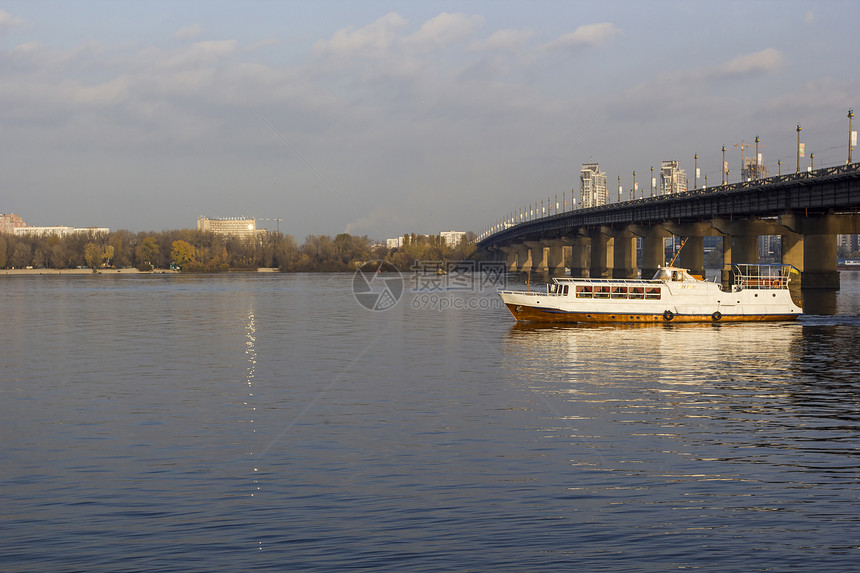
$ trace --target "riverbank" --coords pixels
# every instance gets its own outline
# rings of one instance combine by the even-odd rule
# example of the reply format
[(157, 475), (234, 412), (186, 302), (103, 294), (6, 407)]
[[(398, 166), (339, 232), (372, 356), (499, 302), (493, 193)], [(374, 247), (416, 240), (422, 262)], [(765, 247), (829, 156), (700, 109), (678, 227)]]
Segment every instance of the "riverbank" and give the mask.
[[(109, 269), (101, 269), (94, 273), (91, 269), (46, 269), (0, 269), (0, 276), (5, 275), (25, 275), (29, 276), (42, 275), (121, 275), (141, 274), (179, 274), (179, 271), (161, 269), (157, 269), (152, 271), (141, 271), (135, 268)], [(278, 272), (278, 268), (258, 268), (255, 272), (265, 273)]]

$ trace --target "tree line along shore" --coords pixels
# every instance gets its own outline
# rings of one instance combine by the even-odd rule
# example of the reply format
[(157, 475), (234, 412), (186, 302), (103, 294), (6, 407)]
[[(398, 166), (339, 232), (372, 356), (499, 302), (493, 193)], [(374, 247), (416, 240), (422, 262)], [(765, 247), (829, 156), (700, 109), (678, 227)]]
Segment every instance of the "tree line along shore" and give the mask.
[(466, 241), (454, 246), (447, 245), (439, 236), (405, 235), (402, 247), (390, 249), (367, 238), (343, 233), (332, 237), (328, 235), (309, 235), (301, 245), (290, 235), (275, 232), (265, 233), (253, 238), (243, 238), (193, 230), (182, 230), (137, 233), (121, 230), (106, 234), (86, 233), (63, 236), (32, 237), (0, 234), (0, 269), (68, 270), (89, 269), (93, 272), (101, 270), (135, 269), (141, 272), (172, 270), (183, 272), (219, 272), (276, 268), (283, 272), (326, 272), (353, 271), (365, 261), (384, 260), (402, 270), (413, 268), (417, 261), (440, 261), (469, 260), (477, 256), (473, 233), (468, 233)]

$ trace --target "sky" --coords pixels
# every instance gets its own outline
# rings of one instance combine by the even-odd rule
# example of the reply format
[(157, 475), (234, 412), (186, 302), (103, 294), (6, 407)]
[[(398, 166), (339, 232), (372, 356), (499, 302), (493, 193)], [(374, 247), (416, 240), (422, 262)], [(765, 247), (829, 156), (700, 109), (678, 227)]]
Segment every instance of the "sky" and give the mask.
[(477, 232), (531, 203), (569, 199), (583, 163), (599, 162), (616, 199), (618, 176), (625, 190), (636, 181), (648, 194), (651, 166), (658, 172), (662, 160), (678, 160), (691, 180), (696, 163), (700, 170), (699, 186), (718, 183), (724, 145), (732, 182), (740, 175), (741, 153), (753, 155), (756, 135), (765, 166), (774, 174), (796, 170), (797, 123), (806, 149), (802, 170), (813, 152), (816, 167), (846, 163), (849, 109), (860, 104), (856, 1), (720, 1), (314, 1), (27, 1), (0, 3), (0, 212), (20, 214), (29, 225), (95, 226), (144, 232), (196, 227), (197, 217), (257, 217), (258, 225), (297, 237), (347, 232), (380, 240), (408, 233)]

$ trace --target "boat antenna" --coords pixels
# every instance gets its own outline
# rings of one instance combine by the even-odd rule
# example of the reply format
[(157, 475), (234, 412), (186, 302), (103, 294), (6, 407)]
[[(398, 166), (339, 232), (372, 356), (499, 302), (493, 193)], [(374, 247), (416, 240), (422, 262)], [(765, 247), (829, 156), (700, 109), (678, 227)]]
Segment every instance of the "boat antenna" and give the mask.
[(689, 237), (685, 237), (682, 241), (682, 242), (677, 252), (676, 252), (669, 265), (670, 267), (674, 266), (674, 264), (680, 253), (686, 243)]

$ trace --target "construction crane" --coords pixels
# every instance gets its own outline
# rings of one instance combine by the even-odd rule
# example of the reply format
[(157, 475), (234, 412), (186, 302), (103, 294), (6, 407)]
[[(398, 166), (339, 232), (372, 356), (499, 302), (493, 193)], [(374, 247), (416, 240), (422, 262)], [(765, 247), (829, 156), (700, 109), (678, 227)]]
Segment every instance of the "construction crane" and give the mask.
[[(743, 175), (746, 170), (745, 153), (745, 149), (752, 146), (751, 144), (747, 144), (742, 140), (740, 144), (732, 144), (736, 147), (739, 147), (741, 151), (741, 177), (743, 180)], [(755, 167), (755, 178), (759, 177), (761, 167), (758, 162), (758, 153), (760, 148), (764, 147), (764, 145), (760, 143), (759, 137), (756, 135), (755, 146), (756, 150)]]

